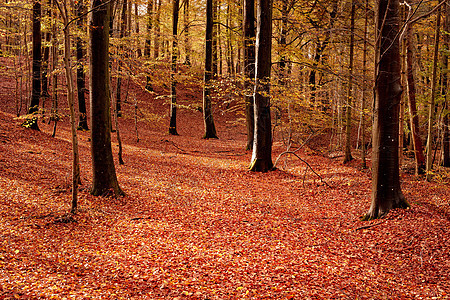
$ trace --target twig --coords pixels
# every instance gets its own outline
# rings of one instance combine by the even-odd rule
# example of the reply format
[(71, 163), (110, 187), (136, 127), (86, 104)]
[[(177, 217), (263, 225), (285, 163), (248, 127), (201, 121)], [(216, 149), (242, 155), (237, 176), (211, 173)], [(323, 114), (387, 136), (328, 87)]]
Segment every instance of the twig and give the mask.
[(366, 229), (377, 226), (385, 222), (383, 221), (379, 222), (374, 224), (362, 226), (355, 229), (356, 231)]

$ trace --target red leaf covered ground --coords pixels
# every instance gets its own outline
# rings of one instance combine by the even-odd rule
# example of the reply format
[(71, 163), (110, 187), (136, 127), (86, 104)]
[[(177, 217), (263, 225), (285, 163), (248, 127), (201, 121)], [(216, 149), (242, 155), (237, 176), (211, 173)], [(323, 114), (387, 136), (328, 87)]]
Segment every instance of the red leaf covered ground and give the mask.
[[(382, 220), (362, 222), (358, 219), (368, 210), (370, 199), (370, 174), (353, 166), (343, 166), (340, 161), (300, 153), (331, 187), (324, 184), (310, 171), (304, 176), (305, 165), (297, 159), (290, 160), (288, 169), (263, 174), (247, 172), (251, 154), (244, 151), (245, 131), (243, 126), (235, 123), (234, 115), (215, 113), (220, 140), (202, 140), (201, 112), (185, 109), (179, 111), (179, 136), (167, 136), (167, 107), (163, 100), (135, 91), (146, 118), (139, 119), (139, 143), (135, 138), (132, 105), (126, 104), (120, 126), (124, 148), (125, 166), (116, 165), (118, 178), (127, 196), (117, 199), (89, 196), (90, 177), (89, 133), (79, 133), (82, 175), (79, 205), (81, 210), (71, 220), (65, 215), (70, 208), (71, 143), (67, 123), (59, 124), (56, 138), (51, 137), (52, 124), (40, 123), (41, 133), (21, 128), (13, 117), (14, 100), (9, 84), (2, 82), (0, 86), (0, 298), (5, 299), (270, 299), (450, 299), (449, 191), (446, 183), (427, 183), (402, 174), (402, 187), (412, 209), (394, 211)], [(201, 93), (181, 87), (181, 99), (199, 105)], [(279, 154), (283, 149), (276, 141), (274, 151)]]

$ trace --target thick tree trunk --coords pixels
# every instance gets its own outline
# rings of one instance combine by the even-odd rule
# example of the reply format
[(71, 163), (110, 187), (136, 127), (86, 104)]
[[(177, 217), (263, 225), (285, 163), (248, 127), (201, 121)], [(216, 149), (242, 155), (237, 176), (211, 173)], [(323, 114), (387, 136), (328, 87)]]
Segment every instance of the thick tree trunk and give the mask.
[(383, 217), (390, 210), (396, 208), (406, 208), (408, 205), (401, 190), (400, 183), (398, 153), (399, 107), (402, 93), (401, 82), (401, 68), (399, 42), (398, 36), (399, 30), (399, 0), (381, 0), (378, 2), (377, 19), (376, 52), (375, 92), (373, 138), (372, 173), (372, 204), (364, 219), (371, 219)]
[(270, 105), (270, 78), (271, 74), (272, 18), (272, 0), (260, 0), (258, 4), (257, 14), (258, 20), (257, 26), (256, 47), (256, 73), (255, 78), (254, 101), (255, 129), (253, 150), (250, 168), (251, 171), (266, 172), (273, 168), (272, 155), (272, 135)]
[(255, 41), (256, 37), (255, 20), (255, 4), (254, 0), (244, 0), (244, 17), (243, 21), (244, 31), (244, 87), (245, 109), (247, 136), (247, 144), (246, 149), (250, 151), (253, 147), (254, 127), (254, 99), (252, 94), (254, 85), (253, 84), (255, 76)]
[(217, 138), (217, 136), (212, 113), (210, 92), (211, 86), (211, 81), (213, 77), (212, 70), (212, 54), (213, 50), (212, 46), (213, 32), (213, 0), (207, 0), (206, 5), (206, 31), (205, 62), (204, 81), (203, 104), (203, 112), (205, 131), (203, 138), (207, 139), (212, 138)]
[(175, 76), (177, 72), (178, 48), (178, 41), (177, 43), (178, 36), (177, 25), (178, 27), (179, 7), (179, 0), (173, 0), (173, 6), (172, 39), (172, 50), (171, 73), (171, 98), (170, 115), (169, 134), (178, 135), (177, 130), (177, 122), (176, 118), (177, 108), (177, 99), (176, 88), (177, 82)]
[(119, 186), (116, 175), (111, 145), (111, 124), (109, 78), (109, 36), (110, 2), (106, 0), (93, 0), (91, 9), (93, 9), (89, 26), (90, 34), (90, 68), (91, 74), (90, 78), (91, 126), (91, 147), (93, 174), (92, 188), (91, 193), (94, 195), (103, 195), (111, 192), (116, 195), (122, 195), (123, 193)]

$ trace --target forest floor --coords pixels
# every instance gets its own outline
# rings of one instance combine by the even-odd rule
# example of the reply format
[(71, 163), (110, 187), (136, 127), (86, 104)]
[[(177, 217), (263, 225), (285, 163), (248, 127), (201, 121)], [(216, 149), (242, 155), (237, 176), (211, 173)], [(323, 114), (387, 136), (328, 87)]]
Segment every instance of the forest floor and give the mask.
[[(41, 131), (25, 130), (14, 117), (14, 99), (11, 84), (2, 81), (0, 89), (0, 299), (450, 299), (450, 195), (448, 183), (444, 181), (430, 183), (405, 173), (401, 175), (403, 192), (411, 205), (410, 209), (393, 211), (384, 219), (367, 222), (359, 221), (370, 206), (370, 170), (360, 170), (358, 160), (344, 166), (341, 161), (314, 154), (306, 149), (297, 152), (323, 179), (311, 172), (302, 161), (295, 158), (285, 161), (278, 170), (262, 174), (247, 171), (252, 154), (245, 150), (245, 128), (235, 115), (216, 110), (215, 118), (219, 140), (202, 140), (203, 126), (201, 113), (194, 109), (179, 109), (179, 136), (168, 136), (168, 106), (164, 99), (135, 89), (141, 115), (138, 121), (139, 143), (135, 135), (133, 102), (124, 105), (124, 116), (119, 120), (125, 165), (116, 164), (118, 179), (127, 196), (120, 198), (94, 197), (89, 194), (91, 175), (89, 132), (78, 132), (82, 183), (79, 194), (79, 211), (72, 218), (68, 214), (70, 209), (71, 155), (70, 132), (67, 121), (58, 123), (56, 138), (51, 137), (53, 123), (39, 122)], [(182, 103), (199, 105), (201, 92), (180, 86)], [(286, 148), (280, 141), (274, 140), (274, 158)], [(113, 132), (113, 149), (117, 159), (117, 142)]]

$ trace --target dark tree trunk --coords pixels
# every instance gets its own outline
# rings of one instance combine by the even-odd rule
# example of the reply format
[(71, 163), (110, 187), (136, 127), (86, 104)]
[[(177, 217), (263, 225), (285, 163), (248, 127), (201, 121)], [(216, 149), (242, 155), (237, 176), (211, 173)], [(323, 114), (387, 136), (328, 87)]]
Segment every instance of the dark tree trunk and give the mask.
[(244, 31), (244, 86), (245, 108), (247, 135), (247, 144), (246, 149), (250, 151), (253, 147), (254, 127), (254, 99), (252, 94), (253, 92), (253, 84), (255, 76), (255, 41), (256, 37), (255, 22), (255, 5), (254, 0), (244, 0), (244, 17), (243, 21)]
[(258, 4), (257, 15), (256, 58), (256, 68), (254, 98), (254, 106), (255, 124), (254, 141), (252, 157), (250, 168), (251, 171), (266, 172), (273, 168), (272, 155), (272, 135), (270, 107), (270, 86), (272, 33), (272, 0), (260, 0)]
[[(42, 57), (42, 52), (41, 48), (42, 44), (41, 35), (41, 5), (40, 1), (33, 1), (32, 34), (32, 54), (33, 58), (32, 63), (32, 88), (30, 105), (28, 110), (28, 114), (38, 113), (38, 111), (41, 93), (41, 79)], [(32, 129), (39, 130), (36, 116), (24, 122), (24, 126)]]
[[(42, 62), (42, 89), (41, 96), (45, 99), (50, 97), (48, 90), (48, 75), (49, 63), (50, 51), (51, 33), (49, 27), (45, 32), (44, 34), (45, 38), (45, 43), (42, 48), (43, 53), (41, 54), (43, 55)], [(51, 0), (47, 1), (48, 8), (46, 10), (46, 14), (50, 19), (51, 17)]]
[(210, 92), (211, 86), (211, 81), (213, 77), (212, 70), (212, 54), (213, 50), (212, 46), (213, 32), (213, 0), (206, 0), (206, 29), (205, 62), (204, 81), (203, 104), (203, 112), (205, 131), (203, 138), (207, 139), (212, 138), (217, 138), (217, 136), (212, 113)]
[[(85, 81), (83, 61), (84, 57), (83, 44), (81, 37), (78, 36), (76, 39), (76, 47), (77, 69), (77, 91), (78, 105), (80, 116), (79, 114), (78, 130), (88, 130), (87, 114), (85, 94)], [(85, 11), (82, 0), (80, 1), (77, 6), (78, 27), (82, 27), (84, 24), (84, 11)]]
[(176, 114), (177, 112), (177, 99), (176, 88), (177, 82), (175, 76), (177, 72), (178, 48), (177, 38), (178, 32), (177, 30), (179, 13), (179, 0), (173, 0), (173, 6), (172, 39), (173, 37), (172, 46), (171, 77), (171, 98), (170, 115), (169, 134), (178, 135), (177, 130)]
[(279, 57), (280, 55), (279, 66), (279, 79), (281, 84), (284, 83), (286, 75), (286, 52), (287, 38), (288, 16), (289, 11), (288, 10), (288, 5), (287, 1), (283, 1), (282, 3), (281, 16), (281, 26), (279, 44), (280, 50)]
[(390, 210), (396, 208), (405, 208), (409, 206), (404, 197), (400, 187), (398, 150), (399, 116), (399, 109), (402, 91), (401, 84), (401, 67), (399, 41), (398, 35), (399, 31), (399, 0), (380, 0), (378, 4), (376, 46), (375, 96), (374, 111), (373, 138), (372, 173), (372, 204), (364, 219), (371, 219), (383, 217)]
[(111, 145), (111, 124), (109, 80), (109, 36), (110, 2), (106, 0), (93, 0), (91, 9), (93, 9), (89, 26), (90, 34), (90, 68), (91, 74), (90, 78), (91, 134), (91, 147), (93, 174), (92, 188), (91, 193), (94, 195), (103, 195), (111, 192), (117, 195), (122, 195), (123, 193), (119, 186), (116, 175)]

